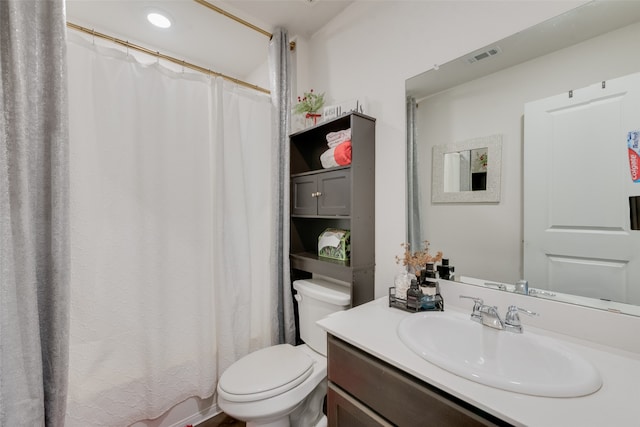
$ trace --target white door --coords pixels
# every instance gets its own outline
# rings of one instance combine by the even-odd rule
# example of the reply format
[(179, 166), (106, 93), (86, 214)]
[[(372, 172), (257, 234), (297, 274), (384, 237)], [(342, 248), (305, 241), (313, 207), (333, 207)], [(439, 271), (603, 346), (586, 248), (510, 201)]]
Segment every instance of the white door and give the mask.
[(531, 286), (571, 294), (636, 304), (640, 304), (640, 231), (630, 230), (630, 215), (629, 196), (640, 196), (640, 184), (632, 181), (628, 157), (627, 136), (629, 132), (640, 130), (640, 74), (634, 74), (606, 82), (573, 91), (571, 98), (567, 93), (525, 104), (524, 156), (524, 276)]

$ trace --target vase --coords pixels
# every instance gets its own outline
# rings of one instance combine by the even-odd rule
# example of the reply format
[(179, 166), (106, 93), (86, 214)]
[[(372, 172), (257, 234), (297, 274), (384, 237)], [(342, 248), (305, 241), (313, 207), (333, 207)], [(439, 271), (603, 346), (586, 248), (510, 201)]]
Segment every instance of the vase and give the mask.
[(321, 114), (317, 113), (307, 113), (305, 116), (305, 122), (307, 126), (308, 127), (317, 124), (318, 120), (321, 116)]

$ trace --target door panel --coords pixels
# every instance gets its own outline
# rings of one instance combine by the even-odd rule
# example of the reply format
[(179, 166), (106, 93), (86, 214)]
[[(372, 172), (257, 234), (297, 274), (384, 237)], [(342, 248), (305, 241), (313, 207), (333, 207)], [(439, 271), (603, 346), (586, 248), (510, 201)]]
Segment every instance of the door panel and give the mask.
[(291, 183), (292, 188), (291, 195), (291, 211), (292, 215), (316, 215), (317, 211), (317, 197), (315, 196), (317, 185), (315, 176), (311, 175), (292, 178)]
[(318, 215), (338, 215), (345, 216), (350, 214), (350, 196), (351, 178), (350, 169), (343, 169), (324, 173), (318, 175), (318, 190), (320, 194), (318, 198)]
[[(640, 129), (640, 91), (640, 73), (608, 81), (603, 89), (602, 83), (573, 91), (573, 97), (563, 94), (525, 104), (524, 183), (524, 276), (535, 287), (591, 297), (640, 304), (640, 290), (634, 290), (627, 284), (640, 282), (640, 231), (630, 231), (629, 196), (640, 194), (640, 185), (632, 182), (627, 158), (626, 137), (628, 132)], [(567, 172), (569, 163), (571, 172)]]

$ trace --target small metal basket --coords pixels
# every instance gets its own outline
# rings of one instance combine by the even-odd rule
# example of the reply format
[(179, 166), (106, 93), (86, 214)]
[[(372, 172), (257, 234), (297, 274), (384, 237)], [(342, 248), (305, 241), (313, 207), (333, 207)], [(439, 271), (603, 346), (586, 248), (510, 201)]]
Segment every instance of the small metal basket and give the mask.
[(395, 287), (389, 287), (389, 306), (410, 312), (433, 311), (444, 311), (444, 301), (439, 292), (435, 295), (431, 297), (429, 296), (423, 296), (422, 301), (419, 308), (408, 308), (406, 299), (396, 297)]

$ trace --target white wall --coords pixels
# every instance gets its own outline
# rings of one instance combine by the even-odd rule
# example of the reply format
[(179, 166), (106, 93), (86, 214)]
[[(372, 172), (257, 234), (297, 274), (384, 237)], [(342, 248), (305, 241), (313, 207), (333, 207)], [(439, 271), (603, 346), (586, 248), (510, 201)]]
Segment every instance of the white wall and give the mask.
[(468, 83), (428, 98), (419, 104), (418, 113), (419, 156), (421, 164), (432, 165), (432, 145), (461, 141), (493, 134), (503, 134), (502, 179), (502, 199), (498, 205), (439, 205), (430, 203), (431, 172), (426, 169), (422, 170), (423, 195), (422, 211), (428, 219), (423, 230), (435, 245), (454, 257), (458, 274), (511, 283), (522, 277), (522, 242), (523, 237), (522, 182), (523, 115), (525, 103), (635, 72), (640, 71), (640, 57), (627, 54), (634, 51), (640, 36), (640, 23), (624, 28)]
[[(309, 46), (311, 50), (310, 80), (318, 91), (326, 91), (329, 101), (358, 98), (367, 100), (365, 113), (377, 118), (376, 135), (376, 297), (386, 294), (396, 272), (395, 256), (401, 253), (400, 244), (406, 240), (405, 151), (405, 80), (429, 69), (435, 64), (442, 64), (579, 5), (585, 1), (479, 1), (358, 1), (351, 5), (340, 15), (312, 37)], [(439, 250), (434, 244), (431, 249)]]

